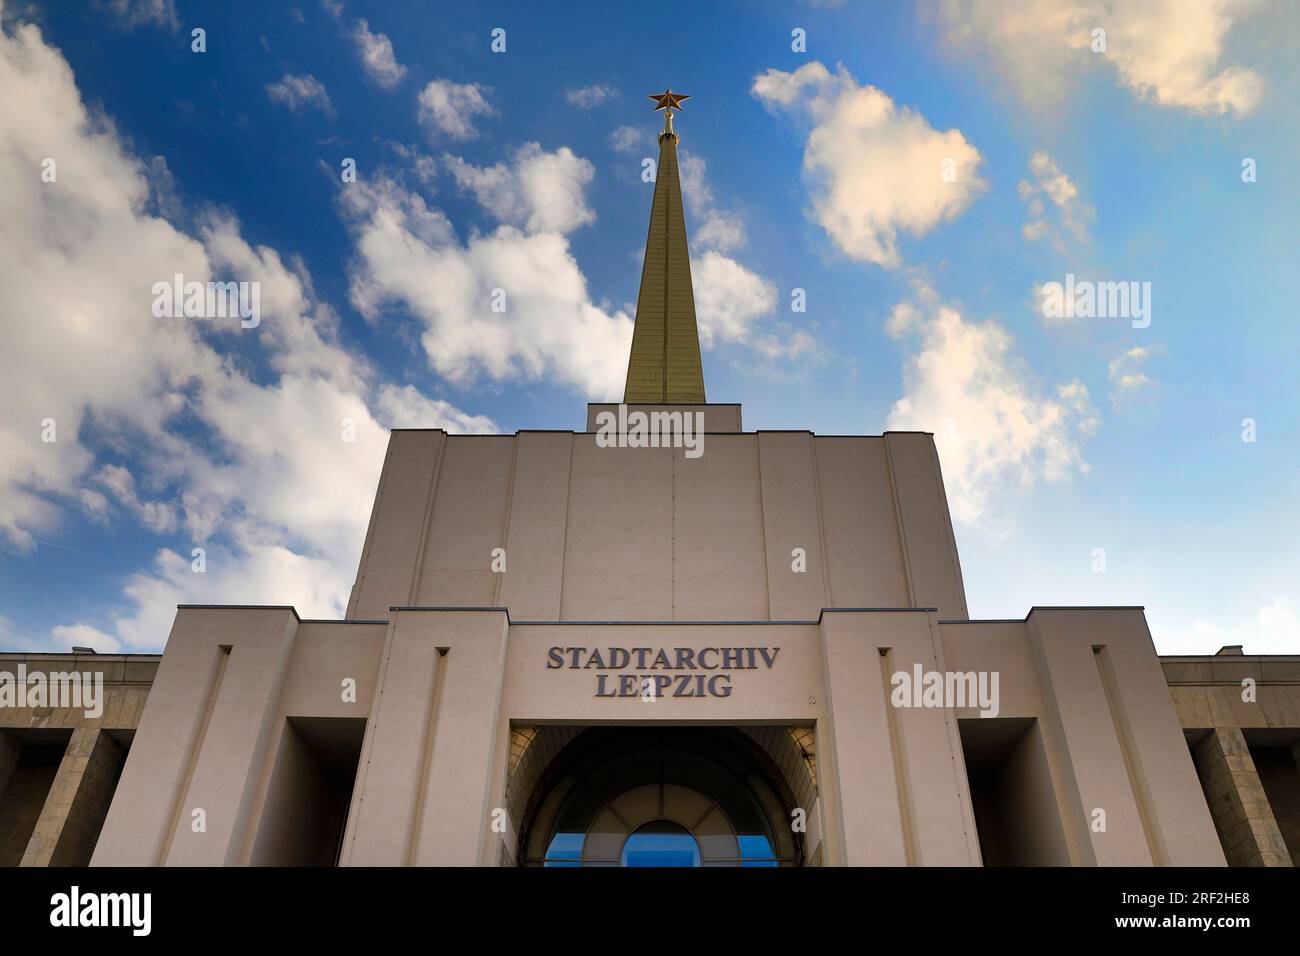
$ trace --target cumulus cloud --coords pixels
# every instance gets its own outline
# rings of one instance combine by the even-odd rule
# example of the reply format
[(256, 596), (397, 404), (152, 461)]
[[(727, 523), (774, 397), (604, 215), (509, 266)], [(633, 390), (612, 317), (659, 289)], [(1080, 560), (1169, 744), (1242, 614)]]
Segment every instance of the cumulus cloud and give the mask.
[(487, 99), (488, 88), (476, 83), (460, 84), (444, 79), (436, 79), (426, 85), (418, 96), (418, 119), (432, 138), (444, 137), (456, 141), (468, 141), (478, 137), (478, 132), (473, 123), (474, 117), (494, 115), (494, 111)]
[(774, 284), (715, 250), (707, 250), (692, 263), (692, 277), (701, 343), (706, 348), (722, 342), (744, 342), (749, 338), (754, 320), (774, 311), (778, 293)]
[[(369, 318), (394, 305), (408, 310), (423, 322), (422, 343), (432, 368), (453, 381), (469, 382), (483, 375), (495, 381), (517, 378), (562, 382), (603, 400), (619, 394), (625, 371), (609, 357), (629, 354), (632, 320), (626, 313), (592, 302), (583, 275), (562, 232), (540, 227), (571, 224), (573, 220), (530, 204), (526, 192), (500, 213), (540, 228), (531, 232), (508, 222), (462, 241), (445, 214), (398, 180), (380, 176), (369, 182), (351, 184), (341, 193), (340, 204), (353, 232), (357, 256), (351, 266), (351, 297), (355, 306)], [(541, 167), (554, 169), (564, 165), (552, 162)], [(542, 154), (555, 160), (558, 153)]]
[(352, 38), (357, 47), (365, 72), (378, 85), (387, 89), (395, 87), (405, 76), (407, 69), (396, 60), (391, 40), (386, 34), (371, 32), (368, 21), (362, 18), (357, 20), (352, 33)]
[[(1263, 88), (1261, 77), (1252, 69), (1219, 65), (1232, 25), (1259, 7), (1257, 0), (1148, 0), (1138, 3), (1109, 0), (932, 0), (931, 7), (949, 42), (960, 48), (978, 48), (988, 54), (1020, 96), (1037, 105), (1055, 104), (1068, 90), (1070, 83), (1088, 66), (1112, 65), (1120, 82), (1144, 102), (1208, 113), (1248, 113), (1259, 103)], [(1105, 30), (1105, 52), (1095, 51), (1094, 30)]]
[(311, 74), (287, 74), (279, 80), (266, 86), (267, 93), (273, 101), (285, 106), (293, 113), (313, 108), (318, 109), (328, 116), (334, 115), (334, 109), (324, 85)]
[(613, 88), (603, 84), (593, 84), (584, 87), (568, 89), (565, 93), (565, 98), (568, 103), (581, 109), (591, 109), (616, 96), (618, 92)]
[(596, 216), (585, 203), (585, 188), (592, 180), (595, 170), (591, 163), (564, 147), (552, 152), (545, 152), (538, 143), (530, 142), (517, 150), (511, 162), (485, 167), (476, 167), (455, 156), (445, 156), (444, 160), (461, 189), (472, 192), (476, 199), (500, 221), (520, 226), (529, 232), (556, 232), (564, 234), (594, 221)]
[(918, 237), (962, 213), (985, 187), (977, 172), (982, 157), (959, 130), (938, 131), (920, 114), (906, 107), (899, 107), (880, 89), (859, 83), (841, 64), (834, 74), (816, 60), (791, 73), (773, 69), (755, 77), (750, 91), (771, 110), (790, 112), (812, 128), (805, 146), (803, 166), (811, 191), (812, 217), (849, 258), (895, 269), (903, 263), (897, 247), (899, 231)]
[[(1021, 180), (1018, 184), (1019, 196), (1027, 203), (1030, 218), (1023, 228), (1023, 235), (1032, 242), (1049, 236), (1054, 247), (1063, 253), (1066, 244), (1063, 236), (1067, 233), (1080, 243), (1088, 242), (1087, 222), (1093, 217), (1092, 207), (1080, 199), (1077, 186), (1061, 169), (1046, 151), (1038, 150), (1031, 156), (1030, 168), (1035, 180)], [(1051, 204), (1060, 228), (1053, 229), (1048, 217), (1044, 199)]]
[[(379, 381), (374, 371), (339, 341), (336, 317), (316, 296), (303, 263), (246, 241), (232, 216), (202, 211), (192, 235), (155, 213), (145, 164), (127, 150), (109, 123), (86, 110), (68, 64), (31, 24), (13, 23), (0, 38), (0, 180), (12, 184), (0, 193), (0, 222), (25, 241), (0, 245), (0, 273), (8, 315), (41, 317), (6, 322), (0, 369), (0, 540), (7, 549), (29, 550), (38, 534), (57, 528), (69, 512), (84, 507), (95, 520), (133, 520), (158, 533), (175, 535), (150, 566), (132, 574), (122, 595), (123, 607), (109, 622), (72, 621), (44, 638), (57, 646), (77, 642), (133, 650), (158, 649), (165, 641), (176, 603), (292, 603), (309, 615), (342, 615), (386, 445), (385, 418), (430, 415), (423, 425), (485, 430), (491, 423)], [(192, 281), (235, 280), (261, 283), (261, 325), (241, 330), (238, 320), (154, 318), (151, 287), (177, 273)], [(31, 174), (45, 156), (59, 157), (57, 182), (44, 183)], [(206, 549), (207, 573), (193, 573), (191, 551)], [(40, 440), (45, 420), (57, 427), (57, 442)], [(234, 361), (228, 351), (235, 346), (258, 362)]]
[(904, 301), (894, 307), (885, 329), (892, 338), (916, 340), (919, 348), (906, 360), (903, 370), (904, 395), (890, 408), (887, 429), (934, 431), (953, 515), (958, 522), (976, 524), (997, 494), (1008, 486), (1027, 488), (1039, 481), (1062, 482), (1089, 469), (1081, 450), (1082, 440), (1096, 429), (1097, 420), (1085, 386), (1077, 380), (1058, 385), (1050, 395), (1042, 395), (1027, 369), (1017, 360), (1011, 335), (995, 322), (974, 323), (965, 319), (955, 307), (942, 303), (931, 289), (920, 287), (915, 301)]
[(708, 176), (706, 160), (682, 149), (679, 158), (679, 171), (689, 224), (693, 254), (691, 266), (697, 319), (703, 348), (739, 343), (770, 361), (786, 361), (818, 355), (817, 341), (810, 332), (773, 319), (779, 295), (775, 284), (730, 256), (748, 243), (744, 222), (737, 213), (718, 207)]

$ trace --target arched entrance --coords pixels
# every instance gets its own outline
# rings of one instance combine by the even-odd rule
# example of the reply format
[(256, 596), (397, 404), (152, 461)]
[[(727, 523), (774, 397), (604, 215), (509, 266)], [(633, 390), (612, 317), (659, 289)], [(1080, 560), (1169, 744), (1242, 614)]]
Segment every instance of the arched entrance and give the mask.
[(730, 728), (692, 727), (595, 727), (581, 732), (551, 761), (533, 789), (521, 831), (520, 858), (524, 865), (559, 866), (763, 866), (796, 865), (802, 860), (801, 836), (790, 828), (792, 801), (788, 786), (763, 749), (749, 736)]

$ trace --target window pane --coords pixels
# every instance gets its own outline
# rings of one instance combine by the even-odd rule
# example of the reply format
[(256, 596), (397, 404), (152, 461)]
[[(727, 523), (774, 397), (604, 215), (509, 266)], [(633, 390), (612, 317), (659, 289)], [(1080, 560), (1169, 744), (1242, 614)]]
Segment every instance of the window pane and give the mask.
[(646, 826), (632, 834), (625, 843), (622, 855), (622, 865), (628, 867), (700, 867), (700, 849), (693, 836), (682, 828), (666, 821), (657, 821)]
[(774, 860), (775, 856), (771, 844), (765, 836), (759, 835), (738, 835), (741, 856), (747, 860)]
[(556, 834), (547, 849), (546, 856), (549, 865), (562, 865), (562, 861), (576, 861), (580, 858), (584, 840), (584, 833), (562, 832)]

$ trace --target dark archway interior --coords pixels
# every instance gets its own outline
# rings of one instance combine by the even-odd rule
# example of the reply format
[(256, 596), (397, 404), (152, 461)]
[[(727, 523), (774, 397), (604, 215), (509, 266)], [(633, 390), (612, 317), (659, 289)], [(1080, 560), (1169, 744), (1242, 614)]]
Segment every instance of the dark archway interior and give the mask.
[(749, 736), (731, 727), (591, 727), (579, 734), (548, 765), (531, 793), (521, 831), (519, 860), (529, 866), (765, 866), (798, 865), (802, 859), (802, 836), (790, 827), (793, 800), (786, 782), (765, 751)]

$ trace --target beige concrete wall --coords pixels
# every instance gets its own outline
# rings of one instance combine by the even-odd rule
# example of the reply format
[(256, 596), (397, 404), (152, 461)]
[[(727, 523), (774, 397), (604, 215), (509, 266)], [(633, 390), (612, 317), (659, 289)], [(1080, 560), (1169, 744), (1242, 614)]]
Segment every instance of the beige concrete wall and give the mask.
[[(813, 727), (819, 743), (813, 855), (827, 864), (979, 865), (981, 857), (957, 719), (978, 717), (974, 707), (894, 707), (889, 702), (890, 674), (913, 668), (999, 675), (999, 715), (1033, 721), (1032, 746), (1013, 755), (1024, 785), (1007, 797), (1061, 828), (1046, 856), (1079, 864), (1222, 864), (1223, 856), (1141, 609), (1035, 609), (1025, 621), (971, 622), (932, 436), (820, 437), (804, 431), (743, 433), (708, 433), (703, 458), (689, 459), (678, 449), (598, 448), (591, 433), (525, 432), (512, 436), (449, 436), (438, 430), (393, 432), (346, 622), (302, 622), (287, 608), (182, 608), (95, 856), (96, 863), (241, 863), (296, 855), (275, 833), (286, 787), (311, 787), (313, 775), (288, 723), (292, 717), (348, 717), (367, 721), (342, 854), (343, 865), (492, 864), (512, 859), (518, 822), (503, 811), (512, 726), (673, 723)], [(774, 667), (733, 670), (727, 697), (597, 697), (596, 670), (548, 667), (552, 647), (779, 648)], [(506, 572), (491, 570), (495, 548), (505, 549)], [(190, 826), (195, 808), (207, 813), (205, 833)], [(1189, 696), (1179, 707), (1224, 706)], [(802, 549), (807, 565), (792, 568), (792, 550)], [(356, 687), (352, 700), (339, 693), (344, 680)]]
[(1104, 865), (1223, 865), (1223, 856), (1178, 724), (1141, 609), (1129, 608), (1101, 609), (1035, 608), (1027, 622), (1045, 705), (1044, 728), (1059, 789), (1065, 797), (1064, 813), (1073, 863)]
[(493, 841), (489, 838), (490, 802), (498, 760), (498, 721), (506, 651), (506, 615), (500, 611), (428, 612), (394, 612), (383, 650), (379, 682), (368, 724), (341, 860), (341, 865), (469, 865), (495, 861)]
[(1258, 771), (1251, 747), (1256, 744), (1282, 750), (1293, 759), (1300, 736), (1300, 655), (1265, 657), (1243, 655), (1240, 648), (1226, 648), (1213, 657), (1168, 657), (1160, 661), (1179, 720), (1190, 742), (1204, 794), (1230, 866), (1293, 866), (1295, 859), (1283, 828), (1291, 829), (1294, 811), (1288, 795), (1300, 789), (1300, 768), (1284, 759), (1268, 768), (1273, 791), (1271, 798)]
[(1012, 860), (1030, 860), (1035, 865), (1066, 866), (1070, 864), (1069, 850), (1065, 839), (1041, 727), (1036, 720), (1017, 742), (1007, 762), (998, 796), (1002, 802), (1001, 813), (1010, 824), (1002, 829), (1003, 850)]
[[(815, 620), (823, 607), (935, 607), (945, 620), (968, 617), (959, 564), (932, 435), (893, 432), (881, 437), (817, 437), (808, 432), (708, 433), (702, 457), (692, 459), (673, 448), (600, 448), (593, 433), (525, 432), (512, 436), (447, 436), (439, 431), (394, 431), (347, 616), (353, 619), (386, 619), (389, 606), (508, 606), (515, 620)], [(492, 572), (493, 551), (505, 548), (506, 572)], [(793, 570), (795, 548), (807, 555), (804, 571)]]
[[(716, 403), (694, 404), (658, 404), (650, 405), (634, 403), (626, 406), (628, 413), (639, 411), (650, 412), (666, 412), (670, 414), (703, 414), (704, 431), (714, 433), (739, 433), (742, 429), (742, 410), (739, 404)], [(617, 416), (620, 405), (609, 403), (589, 403), (587, 407), (586, 431), (595, 432), (600, 426), (599, 416), (608, 411)]]
[(25, 740), (42, 741), (59, 732), (67, 739), (61, 758), (56, 761), (48, 787), (31, 809), (35, 817), (24, 845), (16, 847), (15, 861), (24, 866), (86, 865), (113, 796), (126, 747), (134, 735), (159, 663), (158, 655), (15, 654), (0, 654), (0, 671), (15, 676), (23, 664), (29, 673), (75, 672), (102, 677), (104, 698), (101, 713), (96, 717), (77, 707), (0, 707), (0, 802)]
[[(494, 864), (512, 859), (517, 821), (504, 814), (504, 833), (493, 828), (495, 809), (504, 807), (511, 725), (702, 724), (812, 726), (818, 737), (818, 789), (811, 829), (818, 835), (819, 859), (830, 865), (980, 865), (981, 858), (957, 718), (978, 716), (973, 707), (893, 707), (889, 701), (890, 676), (919, 664), (926, 671), (997, 671), (1001, 715), (1035, 719), (1035, 751), (1020, 755), (1021, 803), (1055, 807), (1071, 863), (1224, 861), (1140, 611), (1129, 609), (1036, 609), (1025, 622), (942, 622), (936, 611), (826, 611), (818, 623), (509, 623), (505, 610), (396, 610), (388, 624), (300, 622), (287, 609), (204, 609), (182, 609), (94, 860), (98, 863), (245, 863), (285, 855), (270, 818), (288, 804), (272, 788), (310, 784), (286, 724), (289, 717), (366, 717), (367, 724), (344, 844), (343, 865)], [(728, 697), (597, 697), (597, 668), (553, 666), (552, 648), (778, 648), (772, 668), (731, 669)], [(190, 832), (193, 808), (207, 810), (207, 833)], [(356, 678), (356, 701), (346, 704), (338, 691), (346, 678)], [(1106, 831), (1089, 829), (1093, 807), (1106, 809)], [(656, 672), (631, 665), (622, 672)]]
[(1204, 790), (1228, 863), (1234, 866), (1291, 866), (1289, 854), (1248, 747), (1239, 728), (1222, 727), (1209, 730), (1195, 745), (1193, 750)]
[(226, 865), (238, 862), (266, 755), (277, 724), (278, 708), (299, 619), (290, 608), (180, 608), (115, 796), (91, 864), (144, 865)]

